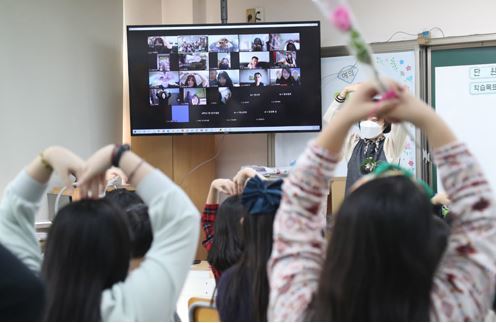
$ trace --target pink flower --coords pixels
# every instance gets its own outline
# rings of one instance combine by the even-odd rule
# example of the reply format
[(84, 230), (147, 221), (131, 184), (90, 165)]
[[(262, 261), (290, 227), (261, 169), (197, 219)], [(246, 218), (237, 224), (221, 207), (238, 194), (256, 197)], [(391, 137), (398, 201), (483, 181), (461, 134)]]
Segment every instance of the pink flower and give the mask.
[(331, 20), (336, 27), (340, 30), (344, 32), (349, 31), (351, 28), (351, 20), (350, 15), (348, 10), (345, 5), (341, 5), (336, 8), (336, 9), (331, 15)]
[(398, 96), (394, 90), (395, 89), (389, 89), (389, 90), (385, 92), (382, 96), (382, 100), (388, 100), (398, 98)]

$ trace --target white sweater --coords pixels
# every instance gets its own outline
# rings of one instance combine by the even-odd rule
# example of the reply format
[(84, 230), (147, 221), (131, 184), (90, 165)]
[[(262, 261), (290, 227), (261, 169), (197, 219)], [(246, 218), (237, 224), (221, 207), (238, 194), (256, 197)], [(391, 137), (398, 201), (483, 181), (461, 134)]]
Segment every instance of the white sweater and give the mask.
[[(184, 192), (160, 171), (156, 170), (146, 176), (137, 187), (137, 192), (149, 207), (149, 212), (154, 238), (152, 245), (140, 267), (130, 273), (124, 282), (117, 283), (102, 293), (101, 316), (103, 321), (172, 321), (178, 298), (195, 254), (199, 232), (199, 212)], [(31, 269), (39, 273), (42, 260), (40, 249), (35, 236), (34, 220), (41, 199), (47, 187), (29, 176), (26, 171), (22, 171), (8, 186), (0, 203), (0, 242), (21, 259)]]

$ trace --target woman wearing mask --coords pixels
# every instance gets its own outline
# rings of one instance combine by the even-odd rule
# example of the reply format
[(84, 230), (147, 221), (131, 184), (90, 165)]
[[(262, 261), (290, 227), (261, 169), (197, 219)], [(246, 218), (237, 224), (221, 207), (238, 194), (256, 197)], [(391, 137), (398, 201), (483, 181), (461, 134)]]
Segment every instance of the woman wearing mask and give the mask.
[[(346, 139), (342, 154), (347, 163), (346, 194), (348, 194), (353, 184), (363, 176), (373, 171), (380, 162), (385, 162), (398, 164), (401, 155), (404, 149), (407, 134), (401, 126), (397, 124), (392, 125), (377, 117), (371, 117), (358, 123), (358, 133), (349, 133)], [(353, 84), (346, 87), (337, 95), (324, 116), (325, 123), (329, 123), (330, 121), (341, 108), (346, 99), (347, 95), (357, 90), (361, 84)]]

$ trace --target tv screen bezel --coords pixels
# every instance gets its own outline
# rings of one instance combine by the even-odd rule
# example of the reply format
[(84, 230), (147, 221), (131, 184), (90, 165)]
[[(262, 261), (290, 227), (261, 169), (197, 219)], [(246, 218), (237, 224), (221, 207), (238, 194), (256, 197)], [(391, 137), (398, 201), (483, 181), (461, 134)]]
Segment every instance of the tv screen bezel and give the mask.
[[(322, 131), (322, 113), (320, 116), (318, 125), (294, 126), (234, 127), (233, 128), (247, 129), (252, 128), (278, 128), (307, 127), (310, 129), (296, 130), (287, 129), (289, 130), (243, 131), (229, 131), (230, 128), (218, 128), (220, 131), (197, 131), (199, 132), (187, 131), (196, 128), (166, 129), (134, 129), (131, 116), (132, 102), (133, 98), (131, 94), (131, 82), (129, 54), (130, 49), (128, 40), (129, 38), (129, 33), (135, 31), (132, 29), (137, 29), (142, 30), (149, 27), (153, 30), (158, 30), (161, 28), (164, 30), (176, 29), (185, 30), (183, 29), (200, 30), (215, 27), (222, 27), (237, 26), (247, 28), (264, 28), (264, 26), (284, 27), (285, 25), (306, 24), (312, 24), (316, 26), (306, 26), (309, 27), (316, 27), (318, 32), (319, 52), (317, 63), (319, 72), (321, 73), (321, 28), (321, 23), (317, 20), (312, 21), (288, 21), (255, 23), (227, 23), (183, 24), (163, 24), (141, 25), (126, 25), (126, 47), (128, 75), (128, 89), (129, 109), (128, 113), (129, 117), (130, 133), (131, 137), (150, 136), (206, 135), (233, 134), (265, 134), (288, 133), (314, 133)], [(322, 89), (321, 82), (319, 82), (319, 102), (322, 102)], [(149, 130), (151, 133), (133, 133), (133, 130)], [(155, 130), (163, 130), (158, 133), (151, 132)], [(205, 127), (200, 129), (210, 129)], [(290, 27), (299, 27), (297, 26), (287, 26)]]

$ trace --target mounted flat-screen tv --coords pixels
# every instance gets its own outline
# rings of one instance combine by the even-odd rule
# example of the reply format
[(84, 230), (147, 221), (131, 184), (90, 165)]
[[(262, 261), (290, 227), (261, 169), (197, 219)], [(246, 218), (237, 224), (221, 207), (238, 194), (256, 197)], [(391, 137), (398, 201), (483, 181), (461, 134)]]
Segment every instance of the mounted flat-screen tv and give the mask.
[(303, 132), (320, 131), (322, 122), (321, 116), (320, 22), (285, 22), (257, 24), (234, 24), (127, 26), (131, 135), (158, 135), (234, 133)]

